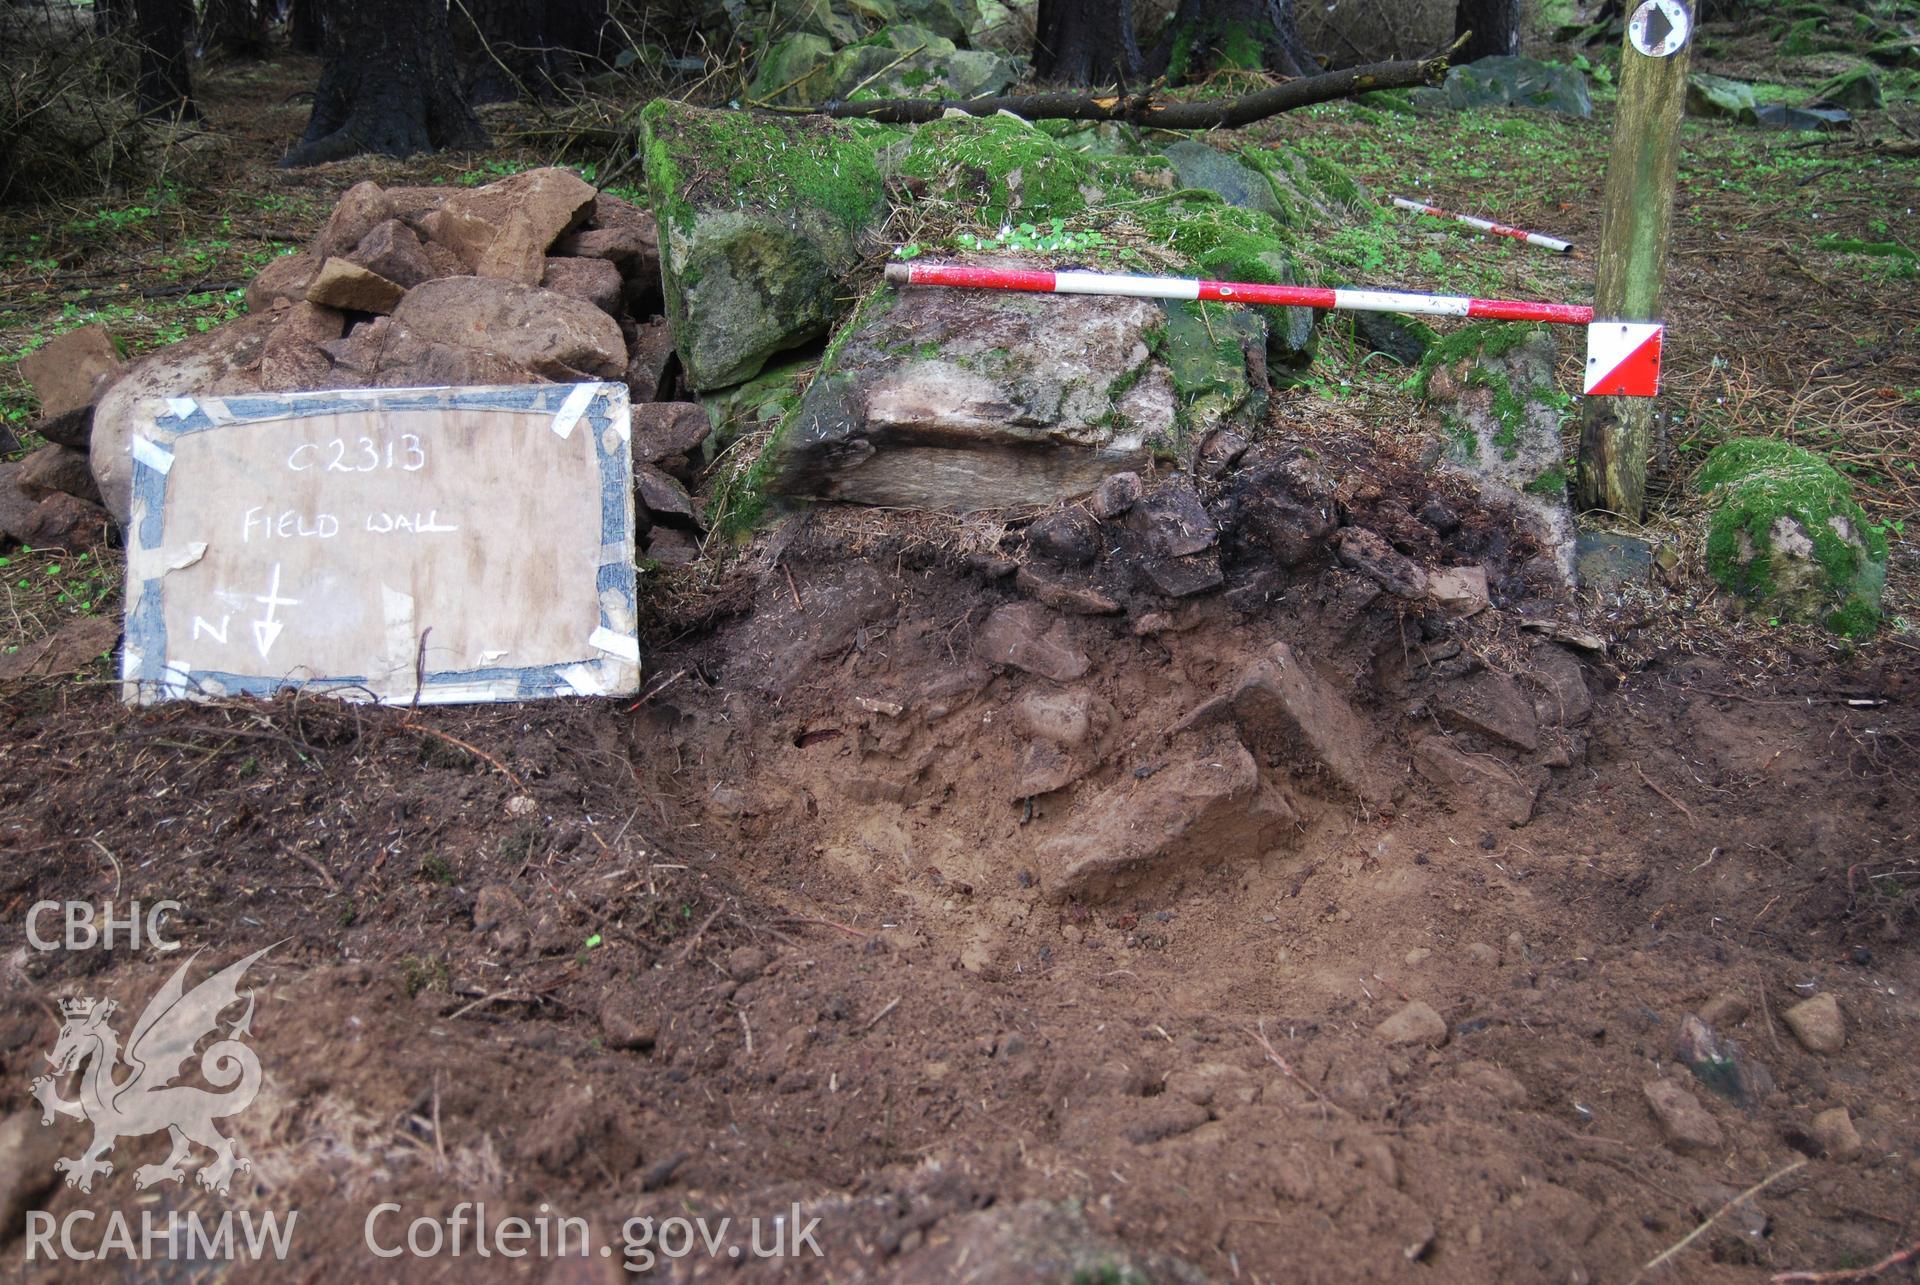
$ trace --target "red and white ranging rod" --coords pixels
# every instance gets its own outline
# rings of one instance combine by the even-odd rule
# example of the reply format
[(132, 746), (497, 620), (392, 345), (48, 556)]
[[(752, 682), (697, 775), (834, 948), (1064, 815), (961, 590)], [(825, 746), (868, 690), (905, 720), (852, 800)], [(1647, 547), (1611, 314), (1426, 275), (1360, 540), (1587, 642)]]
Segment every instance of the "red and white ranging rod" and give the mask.
[(886, 280), (896, 285), (1007, 290), (1026, 292), (1120, 296), (1442, 316), (1587, 326), (1589, 343), (1585, 390), (1589, 394), (1650, 397), (1657, 394), (1663, 326), (1658, 323), (1596, 321), (1591, 306), (1448, 296), (1360, 289), (1273, 285), (1067, 271), (983, 267), (974, 265), (894, 262), (886, 266)]
[(1391, 196), (1391, 201), (1398, 208), (1430, 216), (1452, 220), (1491, 234), (1518, 240), (1537, 247), (1564, 254), (1572, 250), (1572, 243), (1557, 238), (1498, 223), (1475, 216), (1456, 213), (1398, 196)]

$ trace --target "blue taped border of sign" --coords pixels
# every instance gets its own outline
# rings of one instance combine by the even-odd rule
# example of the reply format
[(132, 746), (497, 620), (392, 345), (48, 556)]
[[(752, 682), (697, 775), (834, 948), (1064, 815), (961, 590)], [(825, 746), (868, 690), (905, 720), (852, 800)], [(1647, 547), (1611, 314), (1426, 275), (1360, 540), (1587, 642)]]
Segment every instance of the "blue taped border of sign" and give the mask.
[[(626, 641), (634, 640), (637, 603), (630, 435), (625, 385), (603, 383), (419, 389), (374, 389), (167, 399), (164, 412), (147, 419), (134, 438), (129, 552), (165, 549), (166, 496), (172, 459), (170, 442), (193, 434), (245, 424), (379, 409), (399, 411), (464, 410), (530, 412), (571, 417), (591, 429), (599, 469), (602, 551), (596, 577), (601, 633)], [(290, 677), (171, 668), (164, 611), (165, 571), (132, 583), (132, 555), (122, 658), (123, 695), (131, 702), (238, 694), (263, 698), (291, 689), (353, 697), (370, 691), (368, 676)], [(526, 700), (592, 694), (618, 694), (638, 683), (637, 663), (630, 684), (585, 692), (568, 675), (600, 658), (587, 656), (564, 664), (443, 671), (424, 674), (417, 700), (423, 704)], [(583, 387), (594, 390), (583, 410), (573, 398)]]

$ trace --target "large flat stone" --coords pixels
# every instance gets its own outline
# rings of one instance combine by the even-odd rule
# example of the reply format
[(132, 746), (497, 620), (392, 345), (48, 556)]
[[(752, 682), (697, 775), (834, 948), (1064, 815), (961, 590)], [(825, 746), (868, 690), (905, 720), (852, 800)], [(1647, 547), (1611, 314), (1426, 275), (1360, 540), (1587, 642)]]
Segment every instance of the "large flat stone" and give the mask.
[(857, 325), (768, 447), (773, 489), (787, 494), (879, 505), (959, 511), (1040, 503), (1090, 491), (1111, 473), (1145, 466), (1151, 441), (1169, 445), (1178, 435), (1172, 382), (1149, 342), (1163, 315), (1152, 302), (1122, 298), (1037, 296), (911, 288), (877, 294), (863, 307)]
[(393, 320), (423, 340), (471, 348), (506, 358), (553, 380), (568, 380), (586, 376), (619, 379), (628, 366), (625, 343), (617, 321), (590, 303), (557, 292), (484, 277), (453, 277), (427, 282), (408, 292), (393, 313)]

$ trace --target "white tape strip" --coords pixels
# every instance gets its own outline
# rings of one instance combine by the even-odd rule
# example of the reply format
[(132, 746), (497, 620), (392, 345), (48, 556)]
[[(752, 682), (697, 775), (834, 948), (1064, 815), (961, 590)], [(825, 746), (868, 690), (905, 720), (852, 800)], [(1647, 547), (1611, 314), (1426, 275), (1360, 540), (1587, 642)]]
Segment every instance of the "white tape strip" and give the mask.
[(129, 648), (122, 651), (121, 676), (124, 681), (131, 681), (137, 678), (144, 658), (138, 652)]
[(588, 644), (594, 648), (634, 664), (640, 663), (638, 638), (625, 636), (602, 626), (595, 629), (588, 639)]
[[(516, 681), (476, 681), (456, 684), (430, 684), (422, 688), (418, 699), (421, 704), (487, 703), (517, 700), (519, 688)], [(410, 686), (406, 693), (382, 698), (382, 703), (390, 705), (404, 705), (412, 703), (414, 699)]]
[(559, 674), (560, 679), (577, 694), (584, 697), (591, 697), (605, 694), (606, 688), (595, 665), (589, 664), (576, 664), (560, 669)]
[(1381, 311), (1444, 316), (1468, 316), (1472, 300), (1467, 298), (1342, 288), (1335, 290), (1336, 308), (1360, 311)]
[(170, 471), (173, 461), (173, 453), (168, 449), (136, 433), (132, 439), (132, 454), (136, 460), (164, 475)]
[(1068, 271), (1055, 273), (1055, 293), (1071, 294), (1122, 295), (1138, 297), (1196, 300), (1199, 296), (1199, 280), (1116, 275)]
[(197, 408), (195, 400), (191, 398), (168, 398), (167, 405), (176, 419), (184, 421), (192, 416)]
[(151, 579), (192, 565), (203, 558), (209, 545), (203, 541), (194, 541), (183, 546), (136, 550), (129, 559), (132, 577), (139, 580)]
[(552, 424), (553, 431), (563, 439), (569, 438), (590, 405), (597, 391), (597, 385), (589, 384), (576, 385), (563, 403)]

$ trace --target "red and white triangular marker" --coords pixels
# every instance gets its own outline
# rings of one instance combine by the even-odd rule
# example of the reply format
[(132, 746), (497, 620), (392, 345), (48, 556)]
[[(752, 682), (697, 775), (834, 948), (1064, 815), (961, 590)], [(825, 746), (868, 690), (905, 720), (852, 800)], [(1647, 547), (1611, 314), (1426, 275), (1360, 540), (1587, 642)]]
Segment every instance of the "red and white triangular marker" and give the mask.
[(1611, 321), (1595, 321), (1588, 328), (1588, 352), (1584, 392), (1590, 395), (1638, 397), (1654, 397), (1658, 394), (1664, 326), (1660, 323)]

